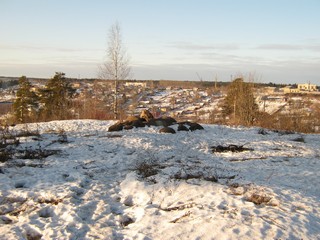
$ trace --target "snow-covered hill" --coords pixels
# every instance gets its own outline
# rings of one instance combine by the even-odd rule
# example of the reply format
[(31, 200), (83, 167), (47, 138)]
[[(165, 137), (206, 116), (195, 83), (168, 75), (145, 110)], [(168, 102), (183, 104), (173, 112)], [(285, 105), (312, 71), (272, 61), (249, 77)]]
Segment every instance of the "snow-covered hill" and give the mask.
[[(75, 121), (61, 121), (15, 126), (10, 131), (17, 132), (38, 130), (39, 136), (20, 137), (20, 144), (15, 149), (15, 156), (10, 160), (0, 163), (0, 239), (205, 239), (320, 239), (320, 135), (285, 134), (269, 131), (260, 131), (255, 128), (236, 128), (214, 125), (204, 125), (204, 129), (191, 132), (178, 132), (174, 134), (161, 134), (158, 127), (137, 128), (119, 132), (108, 132), (108, 127), (115, 122), (111, 121), (77, 120)], [(212, 152), (212, 147), (219, 145), (223, 146), (242, 145), (249, 151), (237, 152)], [(39, 159), (24, 159), (28, 153), (29, 158), (37, 158), (33, 151), (43, 156), (46, 152), (54, 155)]]

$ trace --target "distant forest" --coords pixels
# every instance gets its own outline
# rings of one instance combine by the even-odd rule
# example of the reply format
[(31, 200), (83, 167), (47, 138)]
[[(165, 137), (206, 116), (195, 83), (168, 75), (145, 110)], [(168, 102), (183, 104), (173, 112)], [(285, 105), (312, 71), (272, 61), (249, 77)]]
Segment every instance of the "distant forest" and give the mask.
[[(125, 82), (145, 82), (152, 83), (153, 86), (162, 87), (179, 87), (183, 88), (187, 87), (192, 88), (196, 87), (199, 88), (223, 87), (227, 86), (232, 82), (212, 81), (193, 81), (171, 80), (122, 80)], [(0, 77), (0, 88), (5, 89), (14, 86), (18, 85), (18, 77)], [(279, 84), (270, 82), (268, 83), (255, 83), (255, 87), (267, 87), (265, 86), (274, 87), (283, 87), (287, 85), (294, 86), (297, 84)], [(112, 80), (104, 80), (92, 78), (84, 78), (80, 79), (76, 78), (65, 78), (72, 82), (82, 82), (80, 81), (89, 82), (93, 82), (97, 80), (100, 81), (114, 81)], [(49, 80), (44, 78), (27, 78), (31, 81), (41, 82), (45, 82)]]
[(4, 89), (18, 85), (19, 83), (18, 79), (16, 79), (14, 80), (5, 81), (1, 80), (0, 83), (0, 88)]

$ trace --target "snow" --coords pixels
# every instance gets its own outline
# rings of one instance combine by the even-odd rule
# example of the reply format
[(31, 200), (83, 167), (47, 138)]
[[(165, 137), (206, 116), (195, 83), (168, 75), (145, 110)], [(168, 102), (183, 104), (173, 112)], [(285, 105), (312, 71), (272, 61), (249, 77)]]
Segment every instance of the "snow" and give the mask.
[[(0, 182), (0, 239), (184, 239), (320, 239), (320, 148), (320, 135), (280, 134), (269, 130), (267, 135), (258, 134), (258, 128), (231, 127), (215, 125), (203, 125), (205, 129), (192, 132), (178, 132), (174, 134), (161, 134), (158, 127), (137, 128), (119, 132), (107, 132), (108, 128), (115, 121), (71, 120), (13, 126), (11, 131), (34, 130), (40, 131), (40, 137), (21, 137), (18, 149), (22, 150), (26, 148), (56, 150), (56, 154), (43, 159), (14, 159), (1, 163)], [(254, 150), (242, 152), (213, 153), (210, 147), (220, 145), (227, 146), (231, 144), (242, 145)], [(144, 164), (157, 172), (148, 177), (137, 170)], [(263, 197), (268, 199), (261, 204), (254, 204), (255, 200)], [(67, 141), (58, 141), (62, 134), (67, 135)], [(305, 141), (293, 141), (300, 137)]]

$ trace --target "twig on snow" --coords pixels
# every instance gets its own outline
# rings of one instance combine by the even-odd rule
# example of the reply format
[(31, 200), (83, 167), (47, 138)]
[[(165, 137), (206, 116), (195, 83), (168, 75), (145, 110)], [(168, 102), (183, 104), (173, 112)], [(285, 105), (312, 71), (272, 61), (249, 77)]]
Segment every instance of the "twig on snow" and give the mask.
[(273, 224), (283, 230), (286, 230), (286, 228), (281, 225), (280, 224), (276, 222), (277, 221), (269, 217), (265, 216), (260, 216), (260, 218), (270, 224)]
[(170, 223), (175, 223), (182, 219), (191, 215), (191, 211), (187, 211), (187, 212), (183, 214), (183, 215), (179, 217), (174, 219), (175, 220), (170, 221)]

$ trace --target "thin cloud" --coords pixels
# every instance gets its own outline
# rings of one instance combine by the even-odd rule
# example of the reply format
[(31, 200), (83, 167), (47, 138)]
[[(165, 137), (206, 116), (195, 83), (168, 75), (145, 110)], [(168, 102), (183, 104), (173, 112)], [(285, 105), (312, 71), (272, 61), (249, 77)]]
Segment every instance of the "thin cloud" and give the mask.
[(43, 51), (47, 51), (66, 52), (86, 52), (90, 51), (90, 52), (94, 51), (98, 51), (100, 52), (105, 50), (103, 49), (99, 49), (89, 48), (91, 49), (85, 48), (66, 48), (58, 47), (46, 46), (28, 45), (5, 45), (0, 44), (0, 49), (7, 50), (24, 50)]
[(239, 48), (240, 47), (236, 44), (231, 43), (229, 44), (196, 44), (188, 42), (173, 42), (168, 44), (168, 47), (174, 48), (182, 50), (192, 50), (196, 51), (207, 50), (238, 50)]
[(256, 49), (267, 50), (302, 50), (303, 48), (303, 47), (299, 45), (283, 44), (264, 44), (262, 45), (261, 45), (257, 47), (256, 48)]
[(255, 49), (266, 50), (285, 50), (283, 51), (291, 50), (296, 51), (305, 50), (316, 51), (320, 51), (320, 44), (310, 44), (300, 45), (282, 44), (264, 44), (255, 48)]
[(313, 51), (320, 51), (320, 44), (316, 45), (311, 45), (306, 47), (306, 49)]

